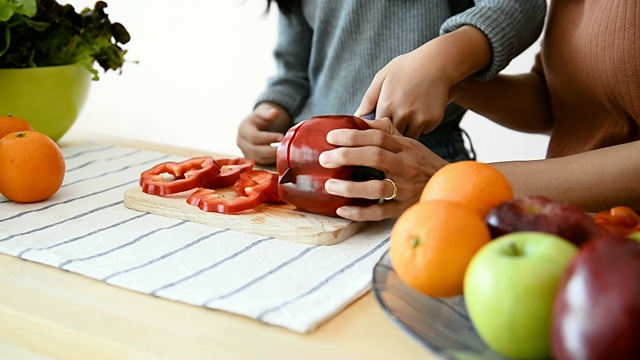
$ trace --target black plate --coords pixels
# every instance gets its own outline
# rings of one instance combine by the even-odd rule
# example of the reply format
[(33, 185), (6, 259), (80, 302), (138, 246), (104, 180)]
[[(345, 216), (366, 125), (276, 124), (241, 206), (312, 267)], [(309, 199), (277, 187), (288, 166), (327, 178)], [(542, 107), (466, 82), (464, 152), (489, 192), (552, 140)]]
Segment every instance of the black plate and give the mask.
[(376, 265), (374, 269), (372, 290), (378, 302), (392, 322), (418, 342), (433, 352), (445, 359), (462, 360), (480, 359), (485, 360), (505, 360), (505, 358), (497, 354), (487, 347), (477, 333), (468, 315), (463, 297), (439, 298), (428, 297), (411, 289), (400, 280), (390, 263), (388, 252)]

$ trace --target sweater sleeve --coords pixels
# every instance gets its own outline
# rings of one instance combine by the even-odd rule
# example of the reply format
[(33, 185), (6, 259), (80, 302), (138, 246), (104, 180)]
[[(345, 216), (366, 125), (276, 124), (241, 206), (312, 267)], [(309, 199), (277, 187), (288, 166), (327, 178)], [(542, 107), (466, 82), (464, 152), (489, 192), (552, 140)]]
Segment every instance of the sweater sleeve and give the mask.
[(547, 5), (545, 0), (476, 0), (475, 6), (457, 15), (451, 17), (442, 25), (440, 33), (445, 34), (465, 25), (471, 25), (481, 30), (488, 38), (492, 47), (492, 62), (490, 66), (474, 75), (477, 80), (487, 80), (491, 79), (508, 66), (511, 60), (520, 54), (535, 42), (541, 34), (546, 13)]
[(256, 99), (256, 105), (262, 102), (271, 102), (276, 103), (286, 109), (293, 118), (302, 110), (311, 90), (308, 75), (308, 69), (312, 40), (312, 30), (306, 21), (299, 5), (294, 8), (294, 13), (285, 15), (280, 12), (278, 20), (278, 36), (276, 45), (273, 53), (277, 68), (276, 75), (269, 79), (267, 89)]

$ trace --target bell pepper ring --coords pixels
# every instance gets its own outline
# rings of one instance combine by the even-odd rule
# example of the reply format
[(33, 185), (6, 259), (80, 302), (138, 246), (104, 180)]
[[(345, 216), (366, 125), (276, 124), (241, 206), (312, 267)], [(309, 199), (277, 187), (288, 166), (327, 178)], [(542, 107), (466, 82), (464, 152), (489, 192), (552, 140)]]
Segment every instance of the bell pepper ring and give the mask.
[(370, 128), (366, 121), (358, 117), (346, 115), (329, 115), (313, 117), (288, 130), (278, 148), (276, 165), (279, 173), (278, 190), (281, 200), (307, 212), (336, 217), (336, 209), (344, 205), (363, 206), (374, 204), (379, 200), (341, 197), (327, 193), (324, 187), (325, 182), (331, 178), (355, 181), (380, 180), (384, 179), (384, 173), (379, 170), (367, 167), (353, 166), (344, 166), (332, 169), (322, 167), (319, 163), (319, 155), (325, 151), (334, 149), (337, 147), (326, 142), (326, 136), (329, 131), (340, 128), (365, 130)]
[[(234, 189), (238, 195), (247, 195), (252, 192), (259, 191), (263, 192), (264, 196), (264, 203), (280, 203), (284, 202), (280, 198), (278, 191), (278, 174), (265, 170), (251, 170), (240, 174), (239, 178), (233, 186)], [(264, 186), (261, 184), (268, 184), (268, 186)], [(255, 186), (260, 185), (260, 188)]]
[(186, 202), (191, 205), (196, 206), (202, 210), (208, 212), (216, 212), (226, 214), (234, 214), (243, 211), (255, 208), (265, 202), (279, 202), (272, 198), (274, 192), (277, 185), (275, 181), (277, 174), (264, 170), (250, 170), (241, 173), (238, 179), (232, 188), (233, 192), (229, 192), (229, 188), (213, 189), (201, 188), (190, 195)]
[(233, 186), (236, 181), (243, 172), (253, 169), (256, 163), (256, 161), (252, 159), (242, 158), (236, 158), (232, 159), (217, 159), (216, 161), (220, 167), (220, 174), (217, 176), (208, 180), (202, 187), (213, 189)]
[(192, 158), (181, 162), (167, 162), (161, 163), (145, 171), (141, 174), (139, 183), (143, 192), (153, 195), (158, 195), (162, 196), (187, 191), (202, 186), (218, 176), (222, 170), (213, 157), (208, 156)]
[(232, 214), (254, 208), (263, 203), (263, 196), (258, 191), (249, 196), (228, 196), (215, 189), (200, 188), (191, 194), (187, 200), (188, 204), (195, 206), (206, 212), (215, 212), (225, 214)]

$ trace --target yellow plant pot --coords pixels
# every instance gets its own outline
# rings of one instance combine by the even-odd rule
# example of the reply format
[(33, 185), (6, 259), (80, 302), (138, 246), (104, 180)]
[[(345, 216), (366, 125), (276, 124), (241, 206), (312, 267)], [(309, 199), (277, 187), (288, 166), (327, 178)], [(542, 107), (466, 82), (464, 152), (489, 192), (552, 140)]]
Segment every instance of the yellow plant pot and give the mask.
[(30, 123), (34, 130), (44, 133), (56, 141), (68, 131), (76, 120), (86, 101), (90, 88), (92, 74), (84, 67), (77, 65), (64, 65), (38, 68), (16, 69), (0, 69), (0, 115), (12, 115), (23, 119)]

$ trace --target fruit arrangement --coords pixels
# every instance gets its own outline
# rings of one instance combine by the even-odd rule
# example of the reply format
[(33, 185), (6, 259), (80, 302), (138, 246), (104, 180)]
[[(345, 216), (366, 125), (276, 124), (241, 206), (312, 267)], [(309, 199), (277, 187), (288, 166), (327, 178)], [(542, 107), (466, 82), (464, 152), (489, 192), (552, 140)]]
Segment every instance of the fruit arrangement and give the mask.
[(60, 149), (56, 143), (45, 134), (35, 131), (26, 120), (8, 115), (0, 117), (0, 193), (8, 199), (18, 203), (32, 203), (46, 200), (57, 192), (61, 187), (65, 173), (65, 162)]
[(533, 359), (640, 359), (640, 343), (637, 339), (640, 329), (640, 219), (633, 209), (621, 206), (591, 216), (578, 207), (539, 196), (515, 197), (508, 181), (501, 173), (490, 165), (471, 161), (462, 161), (445, 166), (437, 172), (426, 185), (419, 202), (408, 209), (398, 218), (392, 230), (389, 253), (392, 264), (399, 278), (412, 289), (430, 297), (464, 296), (469, 317), (479, 335), (490, 349), (506, 357)]

